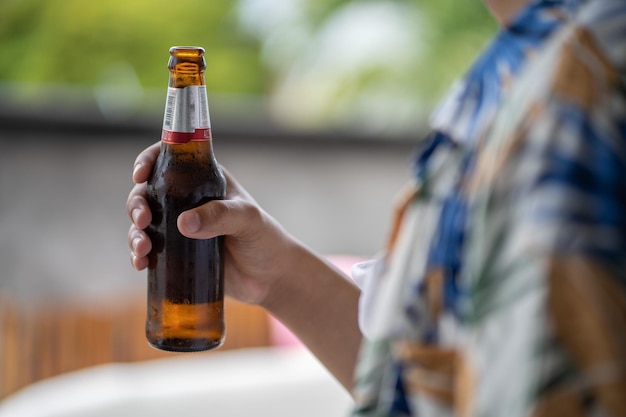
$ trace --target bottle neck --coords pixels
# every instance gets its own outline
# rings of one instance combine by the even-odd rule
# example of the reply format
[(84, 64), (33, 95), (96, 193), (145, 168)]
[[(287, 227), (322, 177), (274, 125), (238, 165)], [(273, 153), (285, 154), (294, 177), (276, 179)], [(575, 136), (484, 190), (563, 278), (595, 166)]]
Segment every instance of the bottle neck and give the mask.
[(186, 142), (174, 142), (165, 140), (161, 140), (161, 153), (165, 155), (174, 156), (178, 159), (181, 158), (192, 158), (198, 162), (200, 162), (208, 158), (214, 159), (214, 154), (211, 140), (190, 140)]
[(186, 143), (190, 141), (211, 141), (211, 131), (209, 111), (205, 85), (190, 85), (183, 87), (172, 87), (172, 82), (168, 88), (161, 140), (168, 143)]

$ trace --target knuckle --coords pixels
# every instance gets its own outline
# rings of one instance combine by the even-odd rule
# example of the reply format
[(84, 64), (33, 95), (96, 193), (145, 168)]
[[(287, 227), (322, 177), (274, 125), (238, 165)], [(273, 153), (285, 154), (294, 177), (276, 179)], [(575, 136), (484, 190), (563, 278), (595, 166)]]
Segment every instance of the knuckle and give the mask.
[(141, 193), (135, 192), (135, 188), (129, 195), (126, 202), (126, 208), (129, 215), (133, 209), (137, 208), (141, 208), (146, 205), (145, 196)]
[(248, 202), (245, 202), (241, 205), (243, 206), (241, 210), (242, 211), (242, 215), (248, 220), (256, 221), (257, 220), (262, 218), (262, 212), (260, 208), (256, 205)]

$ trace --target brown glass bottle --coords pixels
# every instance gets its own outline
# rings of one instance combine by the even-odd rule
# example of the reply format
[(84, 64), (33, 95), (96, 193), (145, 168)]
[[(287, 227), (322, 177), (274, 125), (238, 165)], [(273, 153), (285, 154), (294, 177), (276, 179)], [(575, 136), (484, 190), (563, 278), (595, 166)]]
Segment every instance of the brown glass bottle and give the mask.
[(188, 352), (207, 350), (221, 346), (225, 336), (223, 298), (223, 237), (204, 240), (186, 238), (177, 229), (177, 218), (182, 212), (215, 199), (224, 199), (226, 182), (213, 153), (204, 72), (206, 66), (203, 49), (198, 47), (172, 47), (170, 51), (169, 69), (170, 75), (159, 157), (147, 185), (147, 198), (153, 218), (147, 232), (152, 242), (152, 250), (149, 255), (146, 336), (151, 345), (162, 350)]

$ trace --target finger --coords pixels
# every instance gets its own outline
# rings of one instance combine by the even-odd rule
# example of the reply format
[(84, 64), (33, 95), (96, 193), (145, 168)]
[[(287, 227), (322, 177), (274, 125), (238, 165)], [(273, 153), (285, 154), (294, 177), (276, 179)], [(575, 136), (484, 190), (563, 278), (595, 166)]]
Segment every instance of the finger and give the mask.
[(128, 233), (128, 242), (131, 249), (130, 256), (130, 260), (131, 264), (136, 270), (140, 271), (148, 267), (149, 261), (147, 256), (152, 247), (151, 241), (145, 232), (136, 228), (136, 226), (132, 225)]
[(242, 200), (213, 200), (197, 208), (184, 212), (178, 217), (177, 225), (182, 234), (190, 238), (205, 239), (223, 235), (242, 237), (253, 229), (251, 226), (260, 224), (262, 216), (257, 206)]
[(147, 257), (139, 257), (135, 255), (135, 254), (131, 252), (130, 256), (130, 260), (132, 267), (138, 271), (141, 271), (147, 268), (149, 263), (149, 261)]
[(132, 178), (135, 183), (139, 184), (148, 180), (150, 176), (159, 153), (160, 147), (160, 141), (147, 148), (138, 155), (134, 162)]
[(146, 199), (145, 198), (145, 185), (141, 184), (137, 184), (130, 192), (126, 202), (126, 212), (133, 222), (139, 229), (143, 229), (147, 228), (152, 220), (152, 214)]
[(130, 248), (132, 253), (138, 257), (144, 257), (148, 255), (152, 249), (152, 243), (148, 235), (144, 231), (139, 229), (134, 225), (132, 225), (129, 230), (128, 235), (128, 244)]

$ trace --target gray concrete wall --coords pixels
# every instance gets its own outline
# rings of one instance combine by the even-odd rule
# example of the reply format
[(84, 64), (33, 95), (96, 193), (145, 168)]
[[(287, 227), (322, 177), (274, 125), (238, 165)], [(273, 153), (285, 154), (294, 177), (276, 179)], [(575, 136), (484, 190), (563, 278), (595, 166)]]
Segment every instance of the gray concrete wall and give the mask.
[[(145, 135), (102, 135), (91, 137), (75, 134), (70, 139), (62, 132), (20, 133), (0, 130), (0, 288), (8, 289), (10, 294), (34, 293), (50, 297), (78, 290), (90, 298), (116, 292), (121, 295), (130, 287), (143, 287), (144, 273), (135, 273), (130, 266), (126, 235), (130, 223), (124, 209), (126, 197), (131, 187), (130, 175), (134, 158), (139, 151), (153, 141)], [(215, 150), (218, 158), (246, 187), (264, 208), (296, 236), (321, 253), (373, 256), (382, 245), (390, 219), (391, 202), (396, 192), (409, 177), (409, 163), (412, 146), (407, 144), (334, 143), (326, 141), (274, 141), (262, 138), (241, 140), (231, 137), (222, 139), (215, 136)]]

